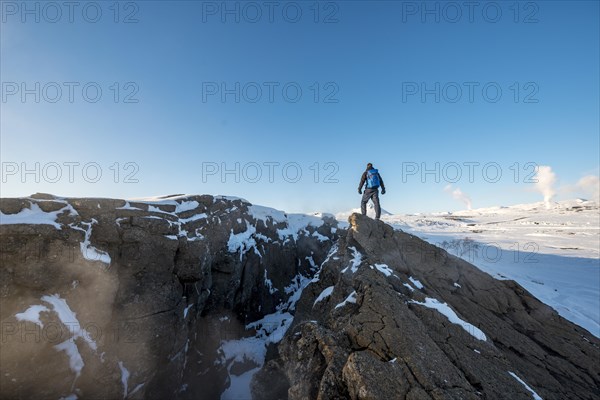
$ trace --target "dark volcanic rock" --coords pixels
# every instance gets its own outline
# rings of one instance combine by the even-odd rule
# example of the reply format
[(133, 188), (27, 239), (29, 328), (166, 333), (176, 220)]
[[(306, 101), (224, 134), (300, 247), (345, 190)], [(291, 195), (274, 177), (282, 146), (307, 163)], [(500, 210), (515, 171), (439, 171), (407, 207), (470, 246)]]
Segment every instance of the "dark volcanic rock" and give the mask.
[(332, 250), (315, 279), (305, 289), (298, 303), (293, 324), (278, 347), (279, 352), (254, 378), (252, 387), (256, 400), (280, 399), (283, 388), (271, 390), (273, 380), (288, 383), (288, 399), (532, 399), (532, 394), (516, 377), (524, 382), (544, 399), (598, 399), (600, 391), (600, 341), (585, 330), (560, 317), (555, 311), (540, 302), (514, 281), (498, 281), (466, 262), (409, 234), (393, 230), (390, 226), (354, 213), (349, 220), (351, 227)]
[[(59, 398), (74, 395), (81, 399), (217, 399), (232, 380), (258, 367), (257, 361), (249, 358), (225, 358), (223, 344), (248, 336), (254, 330), (265, 339), (294, 319), (282, 340), (273, 339), (266, 351), (266, 362), (250, 383), (254, 400), (297, 399), (532, 399), (532, 394), (519, 379), (545, 399), (598, 399), (600, 379), (600, 343), (596, 336), (565, 320), (513, 281), (498, 281), (468, 263), (409, 234), (393, 230), (390, 226), (353, 213), (349, 229), (338, 237), (337, 222), (329, 216), (296, 216), (252, 205), (244, 200), (209, 196), (168, 196), (161, 200), (132, 202), (110, 199), (64, 199), (40, 193), (33, 198), (0, 200), (0, 317), (2, 321), (0, 399)], [(277, 311), (288, 319), (265, 319), (260, 325), (249, 324)]]
[[(285, 289), (299, 273), (310, 276), (323, 261), (337, 237), (335, 220), (328, 217), (303, 217), (303, 222), (277, 211), (252, 206), (244, 200), (209, 196), (170, 197), (151, 202), (82, 198), (65, 199), (43, 194), (23, 199), (0, 199), (0, 234), (2, 263), (0, 267), (0, 316), (2, 323), (0, 399), (56, 399), (74, 394), (81, 399), (145, 398), (150, 399), (217, 399), (227, 384), (228, 372), (217, 353), (222, 341), (247, 335), (246, 324), (275, 311), (275, 307), (291, 295)], [(240, 363), (232, 367), (235, 374), (257, 365)]]

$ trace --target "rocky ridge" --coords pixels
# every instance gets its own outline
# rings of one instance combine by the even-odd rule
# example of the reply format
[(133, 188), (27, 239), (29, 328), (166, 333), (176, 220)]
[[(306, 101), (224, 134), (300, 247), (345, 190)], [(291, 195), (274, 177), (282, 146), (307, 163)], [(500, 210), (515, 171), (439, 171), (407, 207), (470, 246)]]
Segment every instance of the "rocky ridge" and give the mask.
[(174, 196), (152, 201), (133, 201), (85, 198), (63, 198), (40, 194), (28, 198), (2, 199), (0, 203), (0, 239), (1, 243), (0, 292), (2, 329), (0, 390), (2, 399), (63, 397), (104, 399), (131, 398), (217, 398), (230, 383), (232, 374), (240, 374), (250, 367), (237, 360), (227, 359), (220, 347), (223, 342), (249, 335), (246, 325), (276, 311), (285, 316), (279, 322), (291, 323), (291, 314), (283, 314), (295, 305), (290, 299), (324, 259), (329, 249), (337, 239), (336, 222), (331, 216), (288, 215), (276, 210), (253, 205), (242, 199), (213, 196)]
[(404, 232), (394, 230), (387, 224), (353, 213), (349, 219), (350, 227), (345, 237), (341, 237), (316, 276), (303, 292), (298, 304), (293, 324), (279, 344), (277, 353), (255, 377), (253, 383), (254, 399), (499, 399), (598, 399), (600, 391), (600, 341), (584, 329), (562, 318), (552, 309), (534, 298), (516, 282), (496, 280), (467, 262)]
[(584, 329), (564, 319), (513, 281), (497, 280), (463, 260), (416, 237), (359, 214), (351, 214), (347, 231), (338, 229), (337, 221), (329, 215), (296, 215), (250, 204), (242, 199), (213, 196), (172, 196), (150, 201), (63, 198), (40, 194), (27, 198), (0, 200), (0, 293), (2, 328), (0, 398), (189, 399), (245, 398), (239, 391), (250, 379), (253, 400), (289, 399), (598, 399), (600, 383), (600, 341)]

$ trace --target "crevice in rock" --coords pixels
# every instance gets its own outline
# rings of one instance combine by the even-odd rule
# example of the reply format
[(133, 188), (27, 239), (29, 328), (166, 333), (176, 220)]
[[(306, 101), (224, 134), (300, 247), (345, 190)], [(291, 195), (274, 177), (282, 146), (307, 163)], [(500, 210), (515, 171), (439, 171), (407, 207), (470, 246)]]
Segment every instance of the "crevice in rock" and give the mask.
[(157, 315), (162, 314), (173, 311), (179, 306), (180, 302), (178, 302), (176, 306), (168, 309), (154, 312), (142, 315), (143, 316), (131, 317), (118, 320), (120, 321), (127, 321), (143, 319)]

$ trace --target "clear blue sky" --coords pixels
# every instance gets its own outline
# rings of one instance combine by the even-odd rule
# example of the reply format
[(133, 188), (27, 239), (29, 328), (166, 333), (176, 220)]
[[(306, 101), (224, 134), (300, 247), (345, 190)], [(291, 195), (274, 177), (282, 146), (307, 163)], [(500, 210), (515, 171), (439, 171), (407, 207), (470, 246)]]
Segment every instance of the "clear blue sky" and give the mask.
[[(542, 197), (525, 178), (532, 169), (525, 164), (549, 165), (556, 176), (557, 199), (588, 195), (571, 189), (581, 177), (599, 174), (599, 13), (598, 1), (480, 2), (472, 11), (462, 2), (427, 2), (427, 11), (421, 1), (257, 2), (144, 1), (120, 2), (81, 2), (71, 10), (57, 1), (58, 7), (36, 2), (2, 2), (0, 71), (2, 84), (1, 123), (2, 197), (23, 196), (39, 191), (68, 196), (136, 197), (178, 193), (228, 194), (289, 211), (340, 211), (358, 206), (360, 198), (355, 189), (367, 161), (378, 167), (389, 191), (382, 199), (383, 207), (395, 213), (465, 209), (449, 192), (459, 189), (478, 207), (540, 201)], [(421, 167), (433, 169), (440, 163), (439, 183), (433, 173), (421, 178)], [(234, 172), (221, 177), (222, 166), (234, 170), (239, 162), (239, 183)], [(475, 162), (473, 182), (468, 181), (468, 162)], [(462, 179), (452, 183), (457, 164), (461, 167)], [(501, 168), (502, 178), (494, 183), (495, 166)], [(484, 177), (482, 168), (487, 163), (495, 163)], [(420, 169), (415, 175), (405, 175), (415, 165)], [(298, 165), (303, 177), (293, 183)], [(515, 184), (515, 162), (521, 171)], [(303, 96), (293, 102), (299, 87)], [(93, 102), (99, 87), (103, 95)], [(23, 166), (35, 172), (23, 175)], [(498, 87), (503, 95), (494, 102)], [(256, 180), (257, 164), (263, 175)], [(321, 171), (315, 183), (315, 166)], [(99, 166), (103, 176), (94, 178)], [(286, 163), (288, 176), (281, 175)]]

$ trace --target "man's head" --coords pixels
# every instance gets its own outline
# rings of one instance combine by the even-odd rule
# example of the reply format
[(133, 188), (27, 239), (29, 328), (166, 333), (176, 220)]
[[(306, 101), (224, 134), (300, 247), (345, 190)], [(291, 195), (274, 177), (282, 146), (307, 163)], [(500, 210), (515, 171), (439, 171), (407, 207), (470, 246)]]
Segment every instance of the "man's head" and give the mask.
[(372, 163), (368, 163), (367, 166), (366, 170), (367, 169), (368, 170), (373, 169), (373, 165)]

